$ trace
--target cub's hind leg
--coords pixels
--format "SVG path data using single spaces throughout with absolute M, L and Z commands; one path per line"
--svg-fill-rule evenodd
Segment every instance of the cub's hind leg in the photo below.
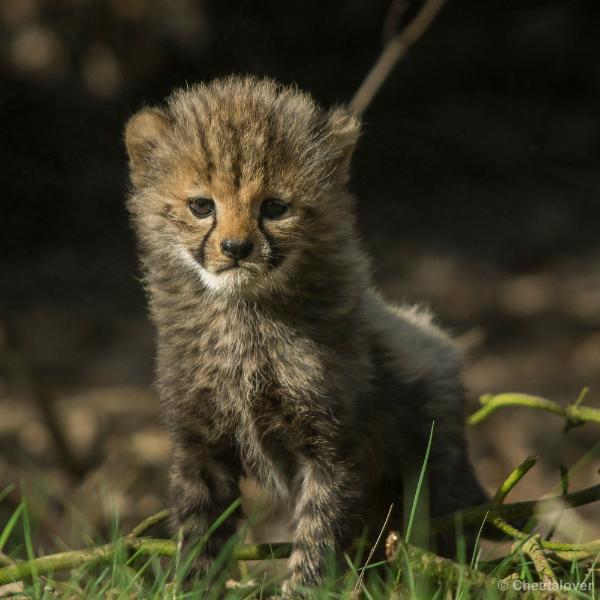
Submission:
M 468 456 L 466 442 L 461 431 L 452 441 L 444 440 L 442 435 L 438 441 L 432 443 L 429 468 L 430 510 L 432 517 L 447 515 L 486 502 L 490 499 L 479 482 Z M 454 556 L 458 547 L 463 543 L 466 559 L 470 560 L 479 526 L 463 526 L 457 521 L 458 528 L 451 526 L 436 534 L 437 551 L 446 556 Z

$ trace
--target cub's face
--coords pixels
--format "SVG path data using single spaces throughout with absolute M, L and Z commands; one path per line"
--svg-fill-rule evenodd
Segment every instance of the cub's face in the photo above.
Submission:
M 325 113 L 306 95 L 266 80 L 232 78 L 178 91 L 169 99 L 165 108 L 144 110 L 132 117 L 126 128 L 126 143 L 129 154 L 133 191 L 129 203 L 143 247 L 166 258 L 170 265 L 201 279 L 207 289 L 220 293 L 235 293 L 282 290 L 302 262 L 349 222 L 351 209 L 343 189 L 347 181 L 349 159 L 359 133 L 359 124 L 353 116 L 340 109 Z

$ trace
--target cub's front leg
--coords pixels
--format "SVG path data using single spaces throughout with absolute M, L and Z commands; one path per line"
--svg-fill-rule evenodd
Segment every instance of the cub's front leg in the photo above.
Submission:
M 170 505 L 172 513 L 172 525 L 175 532 L 182 535 L 184 556 L 198 551 L 196 547 L 214 521 L 238 498 L 241 468 L 234 449 L 226 444 L 218 445 L 210 444 L 201 435 L 185 430 L 178 430 L 173 435 L 173 449 L 170 485 Z M 235 519 L 229 517 L 208 539 L 193 562 L 189 576 L 204 573 L 210 567 L 222 548 L 224 543 L 236 533 Z
M 298 597 L 303 589 L 319 585 L 323 579 L 329 558 L 347 543 L 350 527 L 351 515 L 354 515 L 359 493 L 355 478 L 348 467 L 342 461 L 327 463 L 312 458 L 301 465 L 294 497 L 293 518 L 292 524 L 293 544 L 292 553 L 288 562 L 290 574 L 283 586 L 284 597 Z

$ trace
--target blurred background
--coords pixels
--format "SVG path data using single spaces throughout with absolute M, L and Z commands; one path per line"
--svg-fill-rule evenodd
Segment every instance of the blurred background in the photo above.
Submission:
M 168 444 L 152 389 L 154 345 L 136 262 L 134 241 L 124 206 L 128 178 L 121 130 L 127 118 L 143 105 L 158 102 L 175 86 L 233 73 L 256 73 L 299 85 L 325 104 L 349 101 L 376 58 L 388 33 L 385 26 L 390 0 L 301 0 L 251 2 L 247 0 L 0 0 L 0 489 L 8 493 L 0 505 L 0 528 L 26 493 L 39 531 L 37 541 L 48 549 L 85 542 L 87 537 L 105 533 L 113 511 L 126 526 L 164 506 Z M 584 386 L 592 388 L 586 402 L 600 407 L 600 5 L 597 0 L 449 0 L 435 23 L 399 64 L 365 115 L 365 132 L 355 160 L 353 186 L 359 198 L 359 227 L 374 258 L 375 281 L 390 300 L 427 302 L 468 352 L 465 379 L 472 413 L 482 392 L 520 391 L 538 394 L 564 403 L 575 400 Z M 600 427 L 591 424 L 562 433 L 564 423 L 556 415 L 506 408 L 469 432 L 477 472 L 490 491 L 529 453 L 540 452 L 541 462 L 514 491 L 514 499 L 535 499 L 557 488 L 560 464 L 570 467 L 587 456 L 571 482 L 573 489 L 598 483 Z M 565 514 L 563 537 L 599 537 L 600 506 Z M 416 0 L 401 4 L 400 28 L 420 6 Z

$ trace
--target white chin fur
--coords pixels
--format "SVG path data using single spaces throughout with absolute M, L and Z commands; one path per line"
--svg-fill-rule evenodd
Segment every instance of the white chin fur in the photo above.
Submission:
M 182 260 L 187 269 L 199 276 L 206 287 L 211 290 L 215 290 L 232 289 L 238 283 L 235 276 L 240 274 L 233 270 L 224 272 L 220 274 L 212 273 L 201 266 L 185 247 L 180 246 L 177 253 Z
M 231 291 L 238 291 L 243 288 L 256 288 L 256 291 L 265 291 L 271 289 L 276 289 L 280 286 L 282 278 L 285 278 L 290 267 L 296 257 L 296 253 L 289 255 L 279 267 L 267 277 L 263 279 L 262 275 L 256 275 L 243 269 L 233 269 L 217 274 L 211 272 L 200 265 L 185 247 L 179 247 L 178 252 L 179 256 L 183 261 L 186 267 L 196 275 L 199 276 L 204 284 L 209 290 L 222 292 Z M 253 283 L 257 285 L 247 285 Z
M 230 290 L 238 288 L 241 285 L 248 282 L 249 278 L 249 275 L 241 269 L 232 269 L 218 274 L 212 273 L 205 269 L 200 265 L 198 265 L 201 278 L 206 286 L 212 290 Z

